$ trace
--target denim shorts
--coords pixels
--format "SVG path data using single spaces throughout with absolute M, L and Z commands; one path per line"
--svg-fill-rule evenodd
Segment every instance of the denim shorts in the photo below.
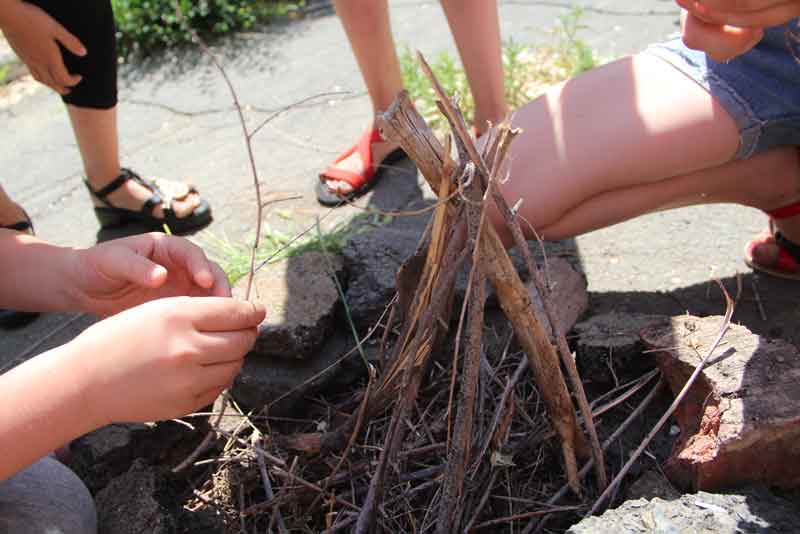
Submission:
M 785 25 L 768 29 L 759 44 L 750 51 L 730 61 L 719 63 L 707 57 L 705 53 L 688 49 L 680 38 L 648 47 L 645 52 L 663 59 L 691 78 L 711 93 L 734 119 L 739 129 L 740 145 L 736 157 L 742 159 L 780 145 L 800 145 L 800 19 L 794 19 Z

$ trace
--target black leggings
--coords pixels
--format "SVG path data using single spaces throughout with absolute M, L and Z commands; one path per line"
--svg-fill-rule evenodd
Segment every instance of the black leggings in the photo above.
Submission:
M 76 56 L 60 46 L 66 68 L 70 73 L 82 76 L 82 80 L 63 98 L 64 103 L 83 108 L 108 109 L 117 105 L 117 66 L 115 24 L 110 0 L 81 0 L 76 2 L 64 0 L 26 0 L 42 9 L 59 22 L 83 44 L 88 53 L 83 57 Z

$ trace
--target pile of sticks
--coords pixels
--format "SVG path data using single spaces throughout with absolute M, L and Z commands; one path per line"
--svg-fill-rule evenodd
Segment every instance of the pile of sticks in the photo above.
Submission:
M 418 57 L 438 96 L 440 109 L 448 121 L 452 132 L 442 145 L 403 92 L 378 122 L 385 139 L 400 143 L 440 199 L 415 255 L 404 264 L 398 274 L 398 298 L 392 315 L 403 319 L 399 336 L 379 378 L 373 374 L 355 410 L 345 423 L 326 434 L 295 436 L 284 441 L 286 448 L 340 457 L 327 479 L 335 478 L 365 428 L 391 408 L 391 417 L 381 430 L 383 437 L 377 462 L 370 472 L 368 490 L 356 516 L 352 511 L 328 525 L 331 529 L 352 528 L 358 533 L 374 532 L 385 509 L 388 485 L 399 476 L 398 465 L 412 425 L 410 419 L 429 427 L 427 421 L 418 421 L 418 399 L 425 377 L 431 375 L 432 355 L 450 333 L 456 275 L 469 265 L 469 280 L 454 339 L 455 343 L 444 421 L 446 461 L 436 468 L 435 506 L 426 513 L 439 533 L 457 532 L 476 519 L 476 494 L 465 489 L 467 479 L 487 481 L 497 474 L 494 464 L 501 461 L 518 404 L 513 389 L 529 367 L 558 439 L 566 477 L 574 494 L 582 493 L 576 458 L 592 455 L 598 487 L 602 490 L 607 483 L 602 453 L 581 381 L 563 333 L 551 330 L 559 324 L 541 271 L 535 264 L 516 218 L 497 188 L 508 150 L 518 132 L 505 123 L 490 128 L 480 152 L 456 103 L 445 94 L 422 56 Z M 478 408 L 479 389 L 486 393 L 492 386 L 481 383 L 483 355 L 484 315 L 487 283 L 491 283 L 525 357 L 509 376 L 503 390 L 495 395 L 493 413 L 487 423 L 486 405 Z M 544 306 L 546 318 L 538 317 L 526 285 L 522 282 L 500 238 L 486 215 L 491 201 L 504 214 Z M 563 363 L 582 417 L 582 430 L 562 370 Z M 489 497 L 480 484 L 478 499 Z

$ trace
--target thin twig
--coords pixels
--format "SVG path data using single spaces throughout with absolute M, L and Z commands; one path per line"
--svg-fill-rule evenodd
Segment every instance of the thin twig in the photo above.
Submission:
M 666 382 L 662 376 L 639 404 L 620 425 L 602 444 L 602 449 L 605 451 L 623 435 L 634 421 L 640 417 L 655 398 L 657 394 Z M 570 488 L 568 484 L 564 484 L 547 502 L 548 505 L 553 505 L 568 494 Z M 593 466 L 594 460 L 590 458 L 579 471 L 579 477 L 585 477 Z M 521 534 L 531 534 L 536 528 L 538 524 L 538 520 L 533 520 L 527 525 Z
M 263 452 L 264 444 L 262 440 L 262 447 L 255 450 L 260 473 L 268 502 L 272 502 L 276 499 L 267 470 L 265 459 Z M 276 519 L 279 531 L 283 534 L 288 534 L 288 530 L 285 523 L 282 515 L 278 506 L 277 505 L 273 508 L 273 512 Z M 253 442 L 258 441 L 258 434 L 253 433 Z

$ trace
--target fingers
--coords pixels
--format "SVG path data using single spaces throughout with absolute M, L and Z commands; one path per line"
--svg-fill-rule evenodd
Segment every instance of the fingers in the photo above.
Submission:
M 139 286 L 149 288 L 156 288 L 160 286 L 166 281 L 168 274 L 167 269 L 130 249 L 120 247 L 107 250 L 106 259 L 102 266 L 103 273 L 111 279 L 124 280 Z
M 263 306 L 230 298 L 208 297 L 199 297 L 191 299 L 192 305 L 191 316 L 192 322 L 196 329 L 202 332 L 219 332 L 243 330 L 256 328 L 263 320 L 266 313 Z
M 162 236 L 157 237 L 157 245 L 164 248 L 166 255 L 178 266 L 184 268 L 196 284 L 203 289 L 216 290 L 218 282 L 224 290 L 229 291 L 227 278 L 219 268 L 215 269 L 215 264 L 208 259 L 202 249 L 186 239 L 174 236 Z M 224 293 L 219 296 L 229 296 Z
M 245 360 L 241 359 L 236 361 L 209 366 L 204 367 L 197 376 L 198 381 L 197 385 L 205 385 L 197 388 L 200 391 L 206 391 L 210 389 L 218 388 L 222 389 L 230 386 L 240 371 L 244 361 Z
M 196 357 L 196 362 L 201 365 L 208 366 L 241 361 L 245 354 L 251 350 L 256 340 L 257 334 L 256 327 L 242 330 L 219 332 L 204 332 L 199 334 L 199 342 L 203 349 Z
M 195 410 L 203 407 L 212 405 L 219 396 L 221 395 L 225 388 L 223 387 L 216 387 L 199 395 L 195 396 Z
M 783 24 L 800 15 L 800 3 L 795 0 L 778 1 L 774 0 L 740 0 L 733 2 L 721 0 L 713 0 L 691 1 L 686 0 L 685 3 L 692 5 L 688 9 L 704 20 L 717 24 L 744 27 L 754 27 L 765 28 Z
M 705 51 L 712 59 L 719 62 L 731 59 L 746 52 L 755 46 L 763 36 L 763 30 L 752 28 L 739 28 L 731 26 L 721 26 L 707 23 L 689 13 L 685 20 L 683 32 L 683 40 L 688 48 Z
M 78 38 L 68 31 L 61 25 L 56 23 L 54 31 L 54 37 L 59 42 L 69 51 L 75 55 L 82 57 L 86 55 L 87 51 L 86 49 Z
M 73 75 L 68 72 L 61 58 L 59 56 L 58 60 L 49 66 L 48 70 L 54 82 L 63 90 L 69 92 L 69 88 L 70 88 L 78 84 L 82 78 L 80 75 Z
M 30 68 L 31 74 L 36 81 L 52 89 L 63 96 L 69 93 L 69 88 L 62 86 L 57 83 L 50 71 L 50 67 L 46 64 L 41 66 Z
M 211 266 L 214 283 L 212 289 L 212 296 L 223 297 L 231 297 L 231 290 L 227 275 L 218 264 L 211 262 Z

